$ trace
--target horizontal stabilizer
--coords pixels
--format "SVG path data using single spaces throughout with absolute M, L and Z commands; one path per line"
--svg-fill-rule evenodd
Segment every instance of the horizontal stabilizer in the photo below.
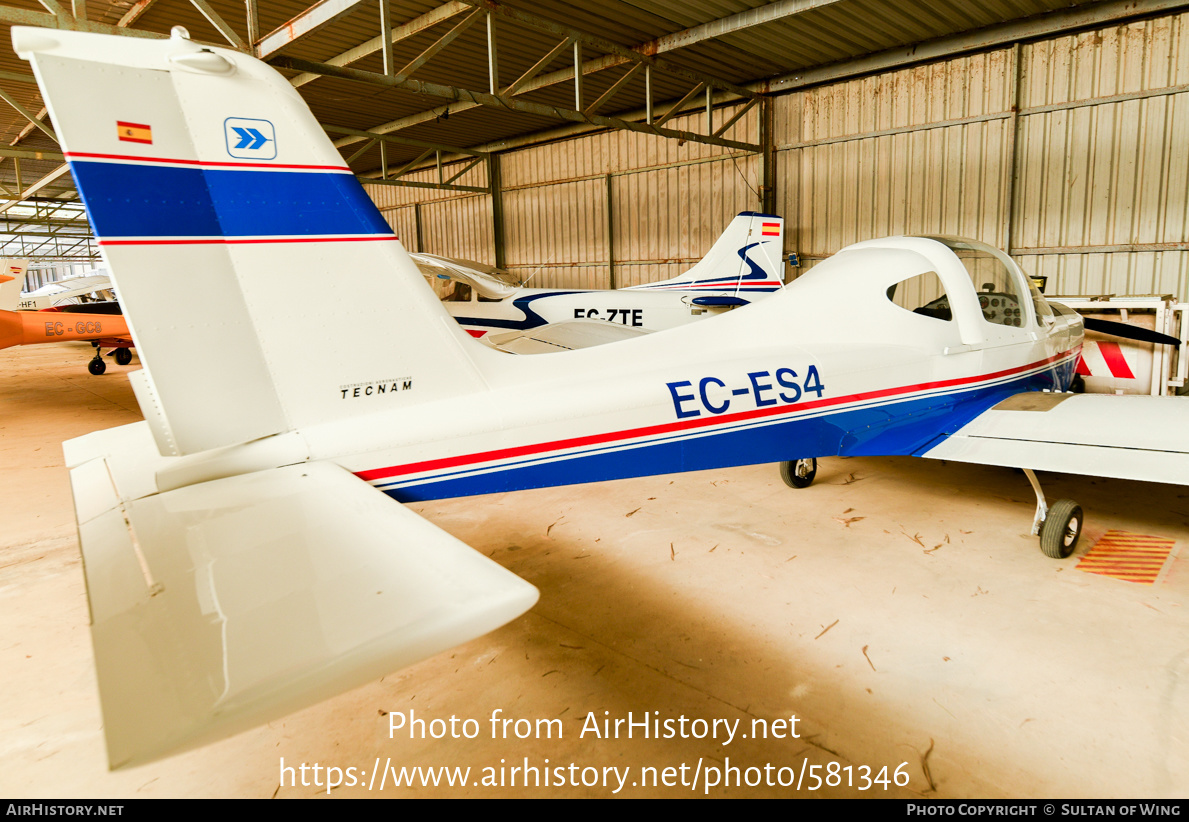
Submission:
M 1184 472 L 1185 456 L 1189 454 L 1189 427 L 1185 426 L 1186 399 L 1137 395 L 1027 393 L 1015 395 L 977 417 L 940 444 L 919 455 L 937 459 L 1184 485 L 1189 484 L 1189 476 Z
M 123 767 L 235 733 L 359 685 L 492 630 L 526 611 L 537 599 L 536 589 L 339 467 L 328 463 L 303 464 L 221 479 L 130 501 L 109 484 L 106 496 L 94 491 L 110 475 L 105 457 L 96 457 L 71 471 L 77 500 L 87 503 L 77 511 L 91 611 L 92 632 L 111 768 Z
M 541 326 L 531 329 L 487 336 L 484 342 L 500 350 L 516 354 L 536 354 L 579 349 L 601 345 L 642 336 L 650 332 L 646 330 L 606 322 L 576 320 Z

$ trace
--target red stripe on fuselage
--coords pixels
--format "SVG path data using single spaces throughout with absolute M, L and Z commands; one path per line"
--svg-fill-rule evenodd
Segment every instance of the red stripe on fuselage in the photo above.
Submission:
M 390 477 L 537 454 L 642 437 L 762 418 L 790 412 L 797 412 L 921 391 L 950 387 L 996 379 L 1029 370 L 1055 362 L 1068 355 L 1068 351 L 1027 365 L 988 374 L 857 393 L 841 397 L 753 410 L 733 414 L 666 423 L 624 431 L 604 433 L 458 456 L 442 458 L 404 465 L 355 472 L 362 480 L 373 481 Z

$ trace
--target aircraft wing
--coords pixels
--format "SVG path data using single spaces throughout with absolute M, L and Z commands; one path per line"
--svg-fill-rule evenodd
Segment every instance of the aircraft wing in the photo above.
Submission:
M 494 268 L 470 261 L 459 260 L 422 253 L 410 253 L 410 257 L 424 276 L 451 279 L 468 284 L 483 297 L 496 300 L 505 298 L 516 293 L 519 287 L 503 281 L 494 275 Z M 491 269 L 484 272 L 483 268 Z
M 602 321 L 576 320 L 545 325 L 530 329 L 497 334 L 490 334 L 483 338 L 484 342 L 500 350 L 517 354 L 538 354 L 591 347 L 641 336 L 651 332 L 644 329 L 630 327 Z
M 376 678 L 492 630 L 527 610 L 537 599 L 536 589 L 335 464 L 305 463 L 208 481 L 157 494 L 151 476 L 164 464 L 144 423 L 89 435 L 66 445 L 71 474 L 91 612 L 92 632 L 111 768 L 119 768 L 234 733 Z
M 1189 448 L 1189 399 L 1136 395 L 1025 393 L 1010 397 L 980 415 L 939 444 L 917 454 L 921 456 L 947 460 L 1184 485 L 1189 485 L 1189 476 L 1183 471 Z

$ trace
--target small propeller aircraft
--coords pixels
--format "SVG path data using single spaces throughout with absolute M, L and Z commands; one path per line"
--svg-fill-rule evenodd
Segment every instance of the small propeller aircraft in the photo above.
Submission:
M 720 314 L 770 294 L 783 287 L 783 219 L 777 216 L 745 211 L 734 218 L 704 258 L 684 274 L 668 280 L 615 290 L 541 289 L 512 284 L 475 264 L 419 253 L 410 255 L 425 276 L 453 280 L 453 289 L 445 298 L 446 309 L 470 334 L 499 349 L 513 353 L 546 353 L 614 342 Z
M 66 305 L 35 311 L 12 311 L 0 310 L 0 349 L 16 346 L 81 340 L 92 341 L 96 351 L 88 364 L 89 373 L 101 376 L 106 370 L 106 364 L 101 355 L 103 347 L 114 349 L 110 353 L 119 365 L 128 365 L 132 360 L 131 348 L 134 344 L 117 302 L 93 302 Z
M 579 350 L 519 358 L 483 345 L 452 320 L 298 95 L 277 71 L 243 53 L 193 44 L 183 29 L 160 41 L 14 27 L 14 49 L 31 63 L 116 285 L 144 368 L 129 375 L 146 420 L 65 443 L 85 568 L 109 762 L 119 768 L 230 734 L 384 674 L 493 629 L 533 606 L 538 591 L 398 503 L 410 501 L 766 462 L 795 463 L 829 455 L 913 455 L 1027 468 L 1038 497 L 1035 525 L 1047 554 L 1072 552 L 1081 526 L 1081 508 L 1068 500 L 1046 505 L 1032 468 L 1184 484 L 1189 481 L 1189 427 L 1179 398 L 1066 394 L 1084 336 L 1080 317 L 1043 299 L 1008 255 L 981 243 L 945 237 L 895 237 L 850 245 L 770 297 L 713 319 Z M 186 286 L 197 277 L 209 285 L 196 294 Z M 332 295 L 311 307 L 308 293 Z
M 49 283 L 31 292 L 21 293 L 19 301 L 15 307 L 20 310 L 41 310 L 55 306 L 110 301 L 114 299 L 110 278 L 106 273 L 92 272 Z

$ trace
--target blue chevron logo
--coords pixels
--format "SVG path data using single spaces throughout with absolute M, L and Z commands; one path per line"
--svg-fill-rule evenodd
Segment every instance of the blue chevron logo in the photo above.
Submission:
M 227 118 L 224 122 L 224 129 L 228 154 L 234 158 L 256 160 L 271 160 L 277 156 L 275 129 L 270 121 L 251 118 Z

